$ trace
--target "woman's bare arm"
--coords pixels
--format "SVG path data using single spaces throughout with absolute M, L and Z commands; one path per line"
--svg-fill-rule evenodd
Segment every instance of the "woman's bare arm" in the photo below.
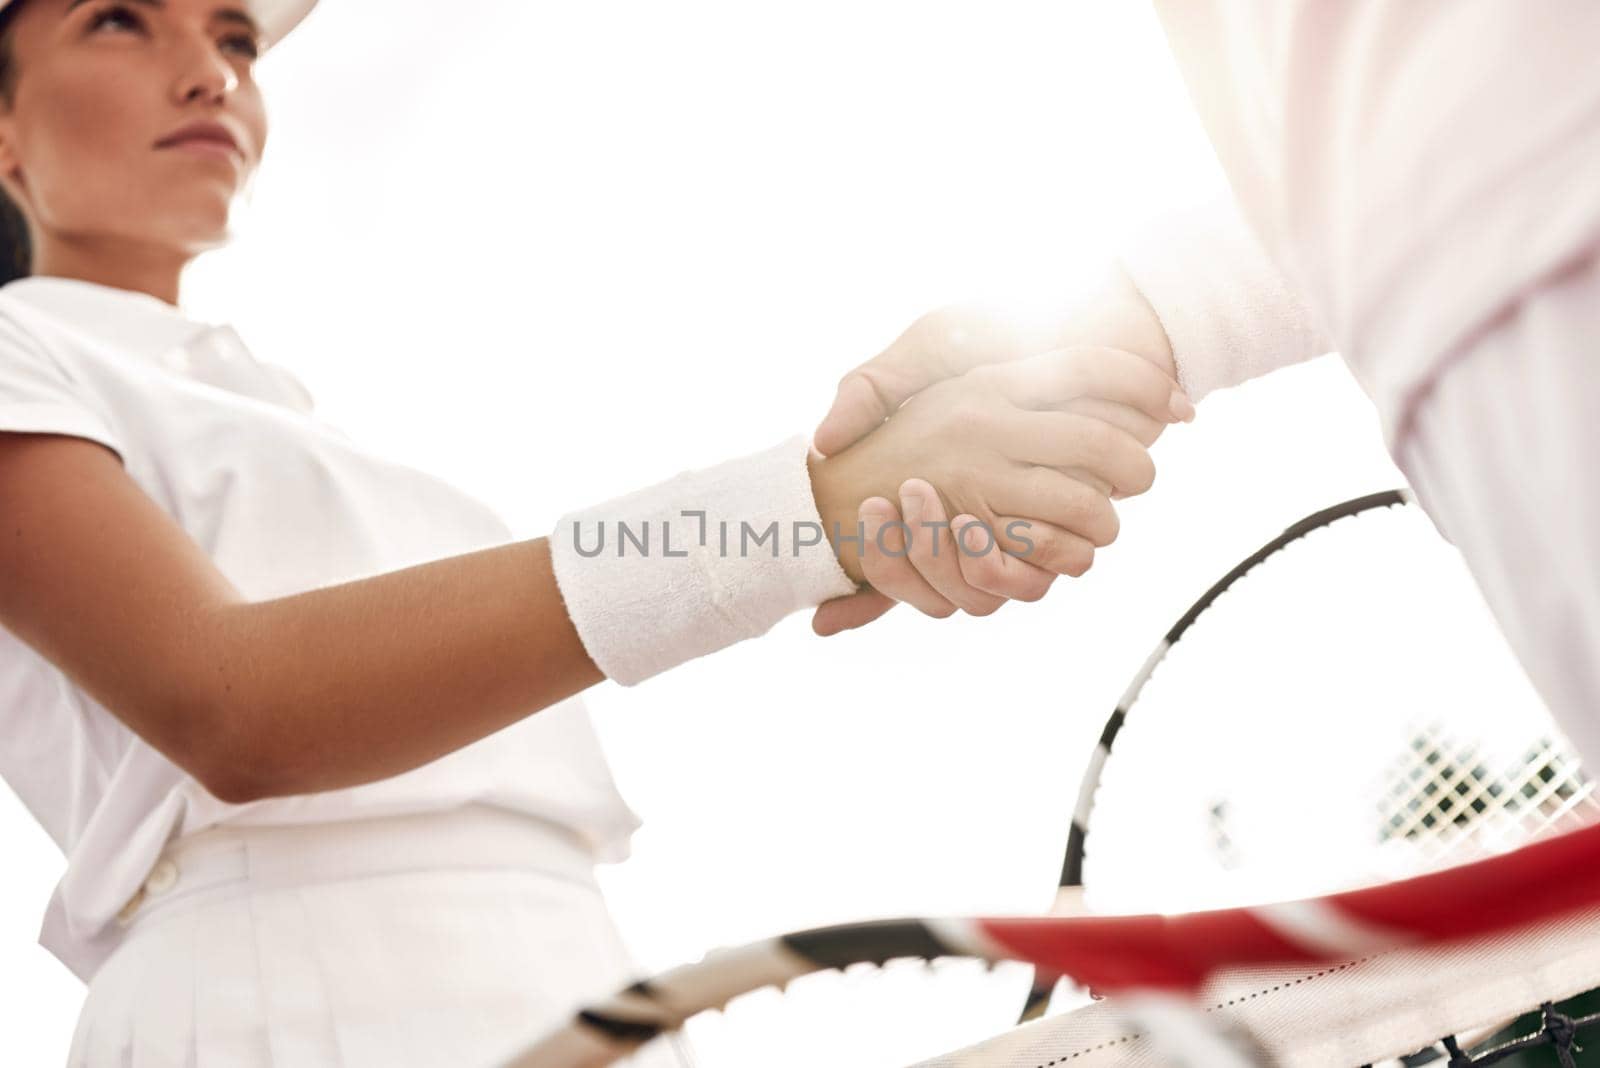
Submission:
M 319 791 L 384 778 L 421 765 L 597 684 L 605 678 L 586 653 L 556 587 L 547 538 L 512 543 L 274 600 L 222 605 L 212 616 L 220 637 L 212 657 L 216 676 L 204 687 L 215 707 L 230 709 L 238 731 L 220 750 L 221 765 L 245 780 L 237 788 L 246 795 Z M 230 700 L 234 687 L 251 697 L 245 702 Z
M 248 602 L 183 530 L 128 477 L 115 453 L 82 438 L 0 433 L 0 622 L 64 671 L 72 680 L 220 798 L 234 802 L 350 786 L 412 769 L 587 688 L 604 678 L 586 653 L 560 599 L 545 539 L 522 541 L 282 598 Z

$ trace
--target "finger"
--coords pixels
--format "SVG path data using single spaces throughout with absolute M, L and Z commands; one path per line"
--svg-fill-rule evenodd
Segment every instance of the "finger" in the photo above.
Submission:
M 1080 397 L 1098 397 L 1127 405 L 1164 424 L 1192 419 L 1193 407 L 1180 385 L 1147 359 L 1120 349 L 1098 346 L 1075 346 L 1027 357 L 983 370 L 1016 406 L 1031 409 L 1058 408 Z
M 958 607 L 932 587 L 911 562 L 908 551 L 909 530 L 899 511 L 886 498 L 872 498 L 862 504 L 860 515 L 866 539 L 862 559 L 863 573 L 871 587 L 894 601 L 907 603 L 927 615 L 942 619 L 954 614 Z
M 1084 538 L 1097 548 L 1111 545 L 1120 531 L 1120 521 L 1112 504 L 1106 495 L 1051 467 L 1031 466 L 997 480 L 991 490 L 989 502 L 997 513 L 1033 517 Z
M 903 392 L 909 397 L 914 391 L 906 384 L 914 380 L 909 377 L 901 379 L 886 367 L 869 363 L 851 372 L 840 382 L 832 407 L 813 433 L 813 447 L 824 456 L 835 455 L 878 427 L 893 412 L 901 401 L 894 399 Z
M 1060 469 L 1077 468 L 1094 476 L 1096 488 L 1108 484 L 1113 490 L 1131 495 L 1145 492 L 1152 486 L 1157 472 L 1148 451 L 1134 435 L 1111 423 L 1069 412 L 1015 410 L 996 415 L 991 440 L 995 448 L 1014 460 Z
M 1098 419 L 1118 426 L 1132 435 L 1147 449 L 1153 446 L 1167 426 L 1130 407 L 1096 397 L 1082 397 L 1069 402 L 1065 407 L 1065 411 Z M 1066 469 L 1065 473 L 1086 482 L 1114 501 L 1133 495 L 1119 491 L 1079 469 Z
M 813 632 L 820 636 L 827 637 L 864 626 L 876 620 L 893 608 L 898 602 L 874 590 L 868 589 L 854 594 L 826 601 L 819 605 L 814 613 L 812 624 Z
M 996 318 L 970 308 L 947 308 L 920 317 L 883 352 L 845 375 L 840 381 L 832 407 L 813 434 L 813 446 L 825 456 L 835 455 L 877 427 L 909 398 L 936 382 L 965 373 L 978 365 L 1015 359 L 1024 354 L 1022 333 L 1008 328 Z
M 1051 574 L 1080 578 L 1093 566 L 1096 548 L 1088 539 L 1048 522 L 1011 516 L 998 516 L 993 521 L 994 535 L 1002 553 L 1013 557 Z
M 962 574 L 959 558 L 942 500 L 930 484 L 921 479 L 909 479 L 900 488 L 902 514 L 911 529 L 909 560 L 922 577 L 942 597 L 970 615 L 985 616 L 993 613 L 1004 603 L 1004 599 L 971 587 Z
M 1043 597 L 1058 576 L 1001 550 L 994 530 L 973 516 L 964 514 L 952 521 L 958 549 L 958 561 L 963 576 L 972 587 L 1002 598 L 1033 602 Z
M 1098 397 L 1080 397 L 1069 402 L 1061 409 L 1067 412 L 1099 419 L 1117 426 L 1132 435 L 1146 448 L 1153 446 L 1169 424 L 1155 419 L 1134 408 Z
M 1111 500 L 1117 500 L 1129 495 L 1120 492 L 1112 485 L 1093 473 L 1080 468 L 1067 467 L 1058 469 L 1064 474 L 1090 487 L 1096 492 Z

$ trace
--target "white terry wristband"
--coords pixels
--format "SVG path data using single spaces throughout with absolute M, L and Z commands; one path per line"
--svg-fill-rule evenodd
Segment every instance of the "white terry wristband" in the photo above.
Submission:
M 686 661 L 760 635 L 793 611 L 856 592 L 857 586 L 840 567 L 815 504 L 807 464 L 810 439 L 799 434 L 765 451 L 700 470 L 687 470 L 660 484 L 561 517 L 550 538 L 553 567 L 563 599 L 588 654 L 609 678 L 628 687 Z
M 1118 254 L 1119 263 L 1158 316 L 1172 346 L 1179 382 L 1194 402 L 1215 389 L 1236 385 L 1274 369 L 1330 352 L 1333 347 L 1296 291 L 1288 283 L 1237 210 L 1229 194 L 1214 200 L 1171 212 L 1129 242 Z

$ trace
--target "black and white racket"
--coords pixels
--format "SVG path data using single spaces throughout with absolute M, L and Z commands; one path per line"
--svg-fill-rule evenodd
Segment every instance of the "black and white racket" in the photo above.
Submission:
M 1189 608 L 1157 644 L 1110 715 L 1083 775 L 1068 835 L 1056 914 L 1184 909 L 1282 898 L 1389 880 L 1501 851 L 1600 818 L 1593 785 L 1506 647 L 1461 560 L 1402 489 L 1359 497 L 1305 517 L 1236 565 Z M 1054 992 L 1067 1007 L 1085 999 L 1048 981 L 1034 984 L 1021 1019 L 1043 1016 Z

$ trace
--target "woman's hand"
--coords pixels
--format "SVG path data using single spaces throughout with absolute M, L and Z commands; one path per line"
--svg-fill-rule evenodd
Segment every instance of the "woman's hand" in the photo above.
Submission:
M 815 447 L 825 454 L 837 453 L 884 422 L 901 404 L 933 384 L 984 366 L 1014 362 L 1049 348 L 1097 344 L 1140 357 L 1167 377 L 1171 392 L 1167 408 L 1153 415 L 1094 391 L 1091 381 L 1061 409 L 1071 414 L 1093 417 L 1123 428 L 1148 448 L 1171 421 L 1193 419 L 1194 409 L 1177 383 L 1171 348 L 1157 316 L 1125 275 L 1117 270 L 1070 312 L 1053 322 L 1032 324 L 976 309 L 944 309 L 921 318 L 882 354 L 842 378 L 834 405 L 814 435 Z M 1081 574 L 1083 570 L 1042 570 L 1033 562 L 999 553 L 947 555 L 941 564 L 904 551 L 897 527 L 889 526 L 882 542 L 868 540 L 861 571 L 874 588 L 820 605 L 812 621 L 816 632 L 825 636 L 872 622 L 899 601 L 911 603 L 927 614 L 944 618 L 958 609 L 992 611 L 1006 599 L 1037 600 L 1057 574 Z M 894 493 L 862 502 L 860 520 L 875 530 L 900 519 L 899 508 L 916 502 L 923 515 L 942 521 L 944 504 L 926 480 L 912 480 Z M 1124 369 L 1113 361 L 1101 369 L 1107 375 Z M 1112 499 L 1125 494 L 1101 485 Z
M 966 574 L 1002 576 L 1025 597 L 1037 600 L 1057 574 L 1082 574 L 1098 548 L 1114 541 L 1119 524 L 1110 499 L 1144 492 L 1153 482 L 1155 471 L 1142 438 L 1176 417 L 1171 406 L 1174 383 L 1147 360 L 1115 350 L 1082 346 L 1005 363 L 983 365 L 920 391 L 866 437 L 833 456 L 810 461 L 818 509 L 846 572 L 857 581 L 872 581 L 890 560 L 912 567 L 920 584 L 903 596 L 931 614 L 948 615 L 957 608 L 979 615 L 994 611 L 1005 599 L 967 581 Z M 1122 410 L 1119 420 L 1069 410 L 1085 398 Z M 955 534 L 975 522 L 985 529 L 969 532 L 965 550 L 956 548 Z M 903 525 L 895 505 L 905 508 Z

